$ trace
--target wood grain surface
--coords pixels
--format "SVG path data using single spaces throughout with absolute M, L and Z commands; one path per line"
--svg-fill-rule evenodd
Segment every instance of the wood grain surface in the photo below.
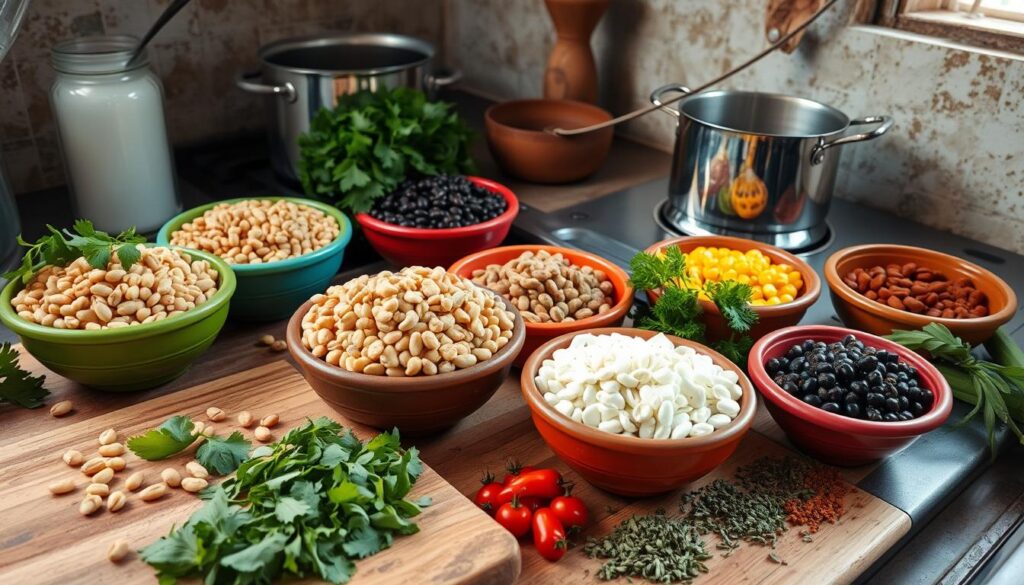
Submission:
M 205 408 L 216 405 L 230 414 L 227 420 L 214 424 L 222 435 L 238 429 L 251 438 L 251 430 L 239 429 L 233 415 L 244 409 L 258 416 L 277 412 L 282 423 L 273 430 L 276 438 L 308 417 L 329 416 L 353 428 L 365 439 L 375 431 L 352 425 L 322 402 L 288 362 L 277 361 L 215 381 L 123 408 L 101 412 L 103 394 L 95 394 L 96 402 L 78 401 L 91 411 L 56 420 L 39 410 L 32 415 L 38 429 L 12 439 L 8 436 L 0 457 L 0 583 L 44 584 L 153 582 L 153 571 L 133 554 L 118 565 L 107 561 L 106 550 L 115 539 L 126 538 L 138 549 L 167 533 L 171 525 L 183 523 L 201 504 L 197 497 L 177 488 L 158 501 L 145 503 L 132 493 L 125 508 L 113 514 L 103 510 L 87 518 L 78 513 L 87 479 L 81 472 L 64 464 L 60 454 L 75 448 L 90 457 L 96 453 L 98 434 L 109 427 L 119 430 L 122 439 L 158 425 L 174 414 L 186 414 L 205 421 Z M 393 547 L 358 563 L 353 584 L 434 583 L 513 583 L 521 568 L 517 541 L 427 466 L 413 490 L 413 496 L 429 495 L 434 501 L 416 520 L 422 531 L 415 535 L 397 538 Z M 112 481 L 112 489 L 122 489 L 125 478 L 134 471 L 145 470 L 148 484 L 157 483 L 160 470 L 172 466 L 180 470 L 192 455 L 184 453 L 162 462 L 147 462 L 127 454 L 129 466 Z M 55 497 L 46 490 L 50 482 L 71 477 L 79 484 L 75 492 Z

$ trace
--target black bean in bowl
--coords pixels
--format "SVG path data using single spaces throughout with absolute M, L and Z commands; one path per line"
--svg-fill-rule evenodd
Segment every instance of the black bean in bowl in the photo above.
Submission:
M 799 344 L 793 344 L 783 356 L 769 360 L 765 365 L 766 371 L 783 390 L 810 405 L 828 412 L 853 418 L 879 422 L 894 422 L 911 420 L 929 412 L 935 398 L 931 390 L 920 386 L 920 379 L 915 368 L 899 359 L 897 354 L 867 346 L 853 335 L 849 335 L 839 342 L 829 343 L 808 339 Z
M 442 175 L 404 181 L 395 191 L 376 201 L 368 215 L 376 219 L 399 226 L 432 229 L 443 229 L 469 226 L 485 222 L 498 216 L 506 211 L 508 204 L 503 197 L 471 182 L 463 176 Z

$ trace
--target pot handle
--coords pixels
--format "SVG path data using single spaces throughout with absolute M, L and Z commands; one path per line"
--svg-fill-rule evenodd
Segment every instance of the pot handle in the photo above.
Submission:
M 281 85 L 272 85 L 254 81 L 254 79 L 261 77 L 261 73 L 243 73 L 238 74 L 235 81 L 237 87 L 245 91 L 258 94 L 275 95 L 283 97 L 289 102 L 295 102 L 297 95 L 294 87 L 289 81 Z
M 890 116 L 867 116 L 850 121 L 850 125 L 878 124 L 878 126 L 871 131 L 845 136 L 829 142 L 824 142 L 824 139 L 820 139 L 818 144 L 812 148 L 810 161 L 813 166 L 822 163 L 827 149 L 834 147 L 852 143 L 870 140 L 883 135 L 893 126 L 894 122 Z
M 688 94 L 692 91 L 687 87 L 678 83 L 670 83 L 654 90 L 650 95 L 650 102 L 654 105 L 658 106 L 664 111 L 674 116 L 679 117 L 678 111 L 667 106 L 662 105 L 661 98 L 662 95 L 669 92 Z
M 432 93 L 441 88 L 457 83 L 462 79 L 463 75 L 462 70 L 455 70 L 445 75 L 438 75 L 428 74 L 425 78 L 425 85 L 428 93 Z

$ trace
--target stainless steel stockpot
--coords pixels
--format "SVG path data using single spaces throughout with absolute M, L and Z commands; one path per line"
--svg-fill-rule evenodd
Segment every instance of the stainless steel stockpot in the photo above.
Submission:
M 808 99 L 784 95 L 719 89 L 683 99 L 677 108 L 662 108 L 679 119 L 665 220 L 686 233 L 722 233 L 742 235 L 789 249 L 805 248 L 825 239 L 828 229 L 825 222 L 835 183 L 840 154 L 838 146 L 877 138 L 888 131 L 894 122 L 887 116 L 870 116 L 851 120 L 836 108 Z M 661 96 L 669 92 L 689 93 L 686 87 L 671 83 L 652 92 L 651 102 L 659 106 Z M 877 125 L 869 132 L 845 135 L 850 126 Z
M 273 96 L 270 108 L 269 134 L 272 167 L 280 175 L 297 181 L 299 158 L 298 137 L 308 130 L 312 117 L 323 107 L 335 107 L 338 97 L 364 90 L 375 91 L 380 88 L 407 87 L 426 90 L 429 95 L 438 88 L 458 81 L 459 74 L 443 77 L 434 76 L 431 64 L 436 51 L 431 43 L 417 38 L 393 34 L 373 33 L 356 33 L 312 36 L 277 41 L 260 48 L 261 71 L 254 75 L 240 74 L 235 82 L 242 90 Z

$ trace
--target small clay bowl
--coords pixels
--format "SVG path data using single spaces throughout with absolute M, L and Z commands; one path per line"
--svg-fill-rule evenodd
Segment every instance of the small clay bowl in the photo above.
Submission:
M 301 322 L 313 302 L 307 301 L 293 314 L 287 326 L 286 341 L 290 353 L 308 383 L 323 400 L 350 420 L 381 429 L 398 428 L 405 435 L 422 435 L 434 433 L 450 427 L 482 406 L 505 381 L 525 339 L 524 323 L 516 308 L 498 294 L 492 293 L 516 316 L 512 338 L 489 359 L 468 368 L 434 376 L 390 377 L 351 372 L 315 357 L 301 344 Z
M 525 323 L 526 339 L 523 348 L 515 362 L 516 366 L 522 367 L 529 355 L 541 345 L 551 339 L 567 333 L 598 327 L 613 327 L 621 325 L 633 303 L 634 289 L 629 284 L 629 277 L 627 273 L 612 262 L 593 254 L 574 249 L 543 245 L 519 245 L 515 246 L 505 246 L 483 251 L 464 257 L 451 266 L 448 271 L 470 279 L 474 270 L 483 269 L 492 264 L 503 264 L 519 256 L 524 252 L 544 250 L 552 254 L 560 253 L 576 266 L 589 266 L 604 272 L 612 283 L 614 288 L 614 303 L 609 311 L 573 322 L 547 323 Z
M 556 184 L 578 181 L 591 175 L 599 168 L 607 156 L 612 143 L 613 131 L 611 127 L 577 136 L 565 137 L 552 134 L 545 130 L 553 128 L 574 129 L 611 120 L 611 114 L 596 106 L 583 102 L 567 100 L 531 99 L 505 102 L 491 106 L 485 113 L 485 130 L 491 153 L 503 171 L 510 175 L 530 182 Z
M 772 331 L 797 324 L 821 294 L 821 282 L 817 274 L 810 265 L 796 256 L 780 248 L 759 242 L 736 237 L 720 236 L 682 236 L 657 242 L 644 251 L 652 254 L 671 246 L 678 246 L 685 254 L 698 247 L 723 247 L 744 252 L 753 249 L 758 249 L 774 263 L 787 263 L 800 273 L 804 284 L 803 288 L 792 302 L 769 306 L 751 306 L 759 318 L 748 334 L 755 340 Z M 714 303 L 706 300 L 699 300 L 703 310 L 707 338 L 712 341 L 726 339 L 733 333 Z M 660 291 L 647 291 L 648 301 L 653 305 L 660 296 Z
M 988 270 L 959 258 L 932 250 L 909 246 L 882 244 L 849 247 L 836 252 L 826 260 L 824 271 L 834 309 L 844 325 L 877 335 L 888 335 L 895 329 L 917 330 L 932 322 L 943 324 L 955 335 L 972 344 L 983 343 L 1002 325 L 1009 321 L 1017 310 L 1017 296 L 1006 282 Z M 985 292 L 989 302 L 989 316 L 964 319 L 938 318 L 893 308 L 886 304 L 869 299 L 843 282 L 842 276 L 859 267 L 866 268 L 893 263 L 902 265 L 911 262 L 936 270 L 952 280 L 964 277 L 970 278 L 978 290 Z
M 783 328 L 763 337 L 752 347 L 748 360 L 748 370 L 764 401 L 769 413 L 793 443 L 802 450 L 826 463 L 842 466 L 856 466 L 879 460 L 903 448 L 919 436 L 940 427 L 950 415 L 952 407 L 952 392 L 947 382 L 934 366 L 918 354 L 890 341 L 873 335 L 838 327 L 818 325 Z M 908 363 L 918 371 L 921 386 L 934 392 L 932 409 L 915 419 L 897 422 L 877 422 L 852 418 L 828 412 L 807 404 L 779 387 L 764 368 L 767 361 L 784 355 L 790 347 L 807 339 L 833 343 L 851 334 L 865 344 L 897 354 L 901 361 Z
M 522 371 L 521 391 L 531 411 L 534 424 L 543 439 L 555 454 L 590 483 L 609 492 L 626 496 L 647 496 L 672 491 L 707 474 L 731 456 L 752 424 L 758 399 L 752 385 L 742 370 L 722 355 L 700 344 L 672 336 L 666 336 L 677 346 L 688 346 L 712 358 L 714 363 L 737 374 L 743 394 L 740 400 L 741 411 L 731 423 L 706 436 L 675 439 L 651 439 L 609 434 L 576 422 L 560 413 L 545 401 L 534 380 L 544 360 L 549 359 L 556 350 L 567 347 L 575 336 L 582 333 L 598 335 L 616 333 L 648 339 L 658 332 L 627 328 L 600 328 L 562 335 L 544 344 L 530 356 Z

